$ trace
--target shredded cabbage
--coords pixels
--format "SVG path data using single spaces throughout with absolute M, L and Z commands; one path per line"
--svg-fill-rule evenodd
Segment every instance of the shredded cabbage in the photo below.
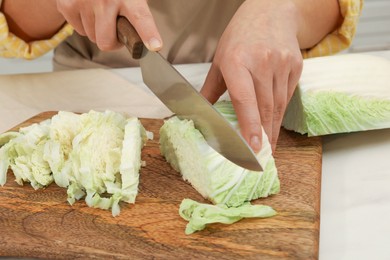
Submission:
M 53 182 L 53 179 L 50 168 L 47 162 L 42 159 L 45 143 L 48 139 L 49 127 L 50 122 L 46 120 L 38 124 L 34 124 L 28 127 L 21 128 L 19 133 L 4 134 L 0 136 L 0 139 L 8 139 L 8 142 L 3 145 L 0 149 L 0 185 L 4 185 L 6 182 L 7 170 L 11 168 L 15 176 L 16 181 L 19 185 L 23 185 L 23 182 L 29 182 L 34 189 L 38 189 L 48 185 Z
M 80 115 L 69 112 L 61 111 L 51 119 L 38 124 L 34 124 L 17 132 L 7 133 L 0 135 L 0 140 L 3 145 L 0 149 L 0 184 L 5 185 L 8 167 L 12 169 L 18 184 L 23 185 L 23 182 L 30 182 L 35 189 L 46 186 L 53 182 L 62 187 L 67 188 L 68 202 L 72 204 L 85 196 L 85 200 L 88 206 L 104 209 L 112 209 L 112 215 L 117 216 L 120 212 L 119 201 L 134 203 L 138 193 L 139 173 L 141 165 L 141 150 L 146 141 L 147 133 L 138 119 L 134 117 L 127 118 L 121 114 L 110 111 L 100 112 L 92 111 Z
M 72 142 L 76 135 L 81 131 L 82 123 L 82 117 L 86 117 L 85 115 L 81 115 L 65 111 L 61 111 L 51 119 L 50 134 L 49 132 L 50 137 L 45 145 L 44 158 L 49 164 L 52 171 L 54 180 L 57 185 L 61 187 L 69 187 L 69 181 L 68 176 L 70 172 L 71 162 L 68 158 L 70 153 L 72 150 Z

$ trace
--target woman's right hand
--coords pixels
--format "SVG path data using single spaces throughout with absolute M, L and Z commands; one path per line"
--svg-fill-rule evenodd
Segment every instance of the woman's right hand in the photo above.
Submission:
M 57 0 L 57 9 L 64 17 L 68 23 L 72 25 L 77 32 L 81 35 L 86 36 L 93 42 L 97 44 L 98 48 L 104 51 L 114 50 L 122 46 L 117 37 L 116 22 L 118 16 L 125 16 L 137 31 L 145 45 L 149 50 L 156 51 L 162 49 L 162 40 L 157 28 L 154 20 L 147 3 L 147 0 L 61 0 Z

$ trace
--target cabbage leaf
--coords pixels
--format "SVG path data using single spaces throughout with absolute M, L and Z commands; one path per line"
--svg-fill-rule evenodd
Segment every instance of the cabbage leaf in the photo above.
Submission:
M 244 218 L 265 218 L 274 216 L 277 212 L 270 207 L 263 205 L 251 205 L 248 201 L 237 207 L 228 207 L 224 204 L 213 205 L 201 203 L 199 203 L 190 199 L 184 199 L 180 206 L 179 213 L 181 217 L 189 222 L 186 227 L 185 233 L 190 234 L 202 230 L 209 224 L 215 223 L 232 224 Z

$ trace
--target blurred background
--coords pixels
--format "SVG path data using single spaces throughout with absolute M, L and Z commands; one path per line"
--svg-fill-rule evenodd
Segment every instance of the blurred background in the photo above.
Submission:
M 356 36 L 352 45 L 346 52 L 358 52 L 377 51 L 390 50 L 390 0 L 365 0 L 365 3 L 358 27 Z M 48 72 L 52 70 L 51 60 L 53 53 L 51 52 L 35 60 L 31 61 L 16 59 L 8 59 L 0 58 L 0 74 L 38 73 L 39 72 Z

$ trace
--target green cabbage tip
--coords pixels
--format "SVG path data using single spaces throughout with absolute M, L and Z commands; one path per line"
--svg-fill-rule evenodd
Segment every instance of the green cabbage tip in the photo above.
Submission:
M 232 224 L 244 218 L 268 218 L 276 215 L 276 211 L 270 207 L 265 205 L 251 205 L 248 201 L 237 207 L 228 207 L 224 204 L 214 205 L 199 203 L 190 199 L 184 199 L 180 206 L 179 213 L 182 218 L 188 221 L 185 231 L 186 234 L 191 234 L 197 231 L 203 230 L 208 225 L 214 223 Z

